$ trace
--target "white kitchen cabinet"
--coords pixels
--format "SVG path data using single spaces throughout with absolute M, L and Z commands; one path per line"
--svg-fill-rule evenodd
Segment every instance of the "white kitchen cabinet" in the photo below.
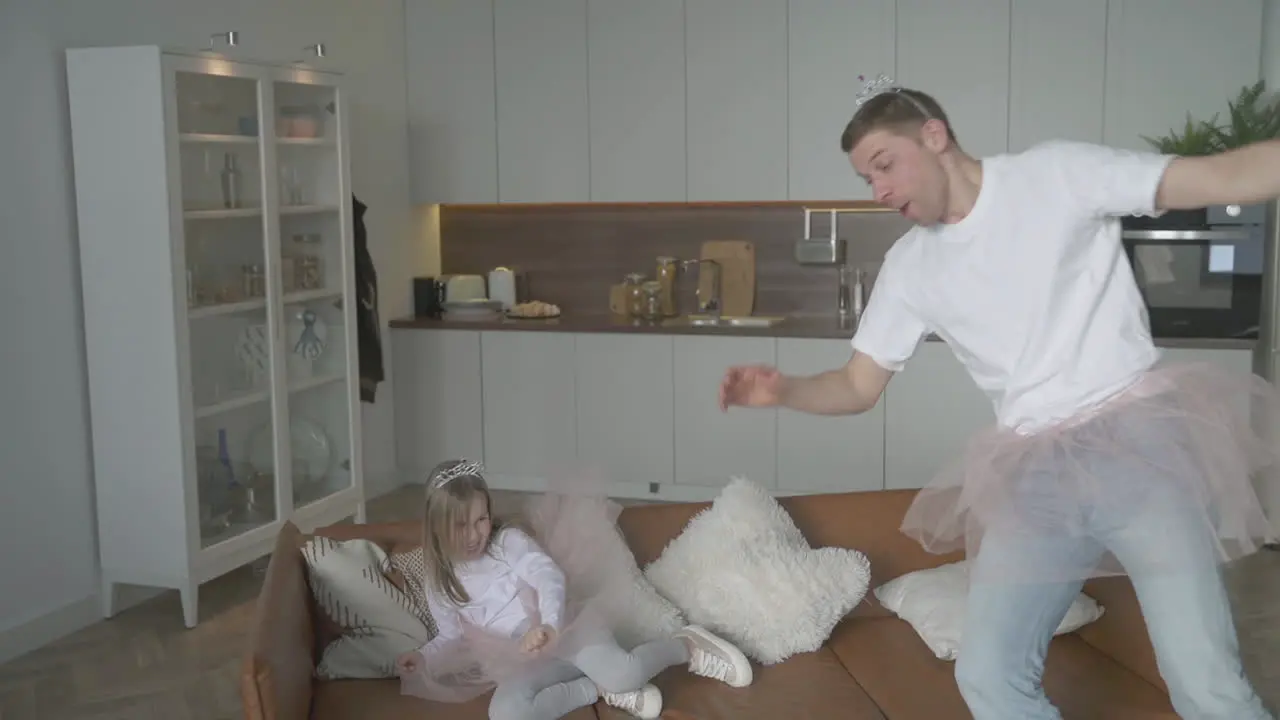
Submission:
M 718 392 L 725 372 L 731 365 L 776 364 L 776 342 L 773 338 L 677 336 L 673 338 L 674 348 L 675 474 L 677 483 L 706 486 L 723 486 L 734 476 L 743 476 L 760 485 L 772 488 L 776 483 L 777 457 L 777 412 L 773 410 L 734 408 L 725 414 L 719 409 Z
M 954 0 L 942 4 L 932 0 L 897 0 L 897 82 L 932 95 L 947 113 L 960 146 L 976 157 L 1005 152 L 1008 146 L 1010 42 L 1010 0 Z
M 482 388 L 480 332 L 464 330 L 442 330 L 429 332 L 409 329 L 391 331 L 393 374 L 396 389 L 394 403 L 397 463 L 399 468 L 413 480 L 424 481 L 431 468 L 447 459 L 466 458 L 480 460 L 484 458 L 483 392 Z
M 306 530 L 352 516 L 363 522 L 364 502 L 348 117 L 343 76 L 299 66 L 236 61 L 214 54 L 138 46 L 70 49 L 65 56 L 77 217 L 93 448 L 97 544 L 106 616 L 114 613 L 115 586 L 125 584 L 178 589 L 187 627 L 197 625 L 199 585 L 268 554 L 286 520 Z
M 991 402 L 978 388 L 947 345 L 939 341 L 922 342 L 904 370 L 891 380 L 882 399 L 885 415 L 885 487 L 889 489 L 922 488 L 949 462 L 958 459 L 975 433 L 992 425 L 996 419 Z
M 489 331 L 481 333 L 481 351 L 483 394 L 484 462 L 488 473 L 493 475 L 498 486 L 508 489 L 540 489 L 540 484 L 555 473 L 573 469 L 577 453 L 575 373 L 575 338 L 573 334 L 536 331 Z
M 789 159 L 789 199 L 805 201 L 871 199 L 871 187 L 857 176 L 840 147 L 840 135 L 856 110 L 853 100 L 861 84 L 856 78 L 860 74 L 873 78 L 880 73 L 895 74 L 895 0 L 869 0 L 854 3 L 847 0 L 792 0 L 788 4 L 787 64 Z
M 1009 82 L 1009 152 L 1020 152 L 1040 142 L 1061 139 L 1100 143 L 1103 139 L 1103 101 L 1107 61 L 1106 36 L 1108 0 L 1012 0 L 1011 43 Z
M 777 418 L 778 490 L 794 492 L 837 492 L 879 490 L 884 488 L 885 413 L 884 402 L 869 411 L 856 416 L 817 416 L 779 409 Z M 777 367 L 786 375 L 809 376 L 843 367 L 853 354 L 850 343 L 843 339 L 778 339 L 777 344 Z
M 579 334 L 575 340 L 577 444 L 579 461 L 585 470 L 600 472 L 603 480 L 610 483 L 670 484 L 674 477 L 674 373 L 673 342 L 671 336 L 651 335 L 595 334 Z
M 405 0 L 407 102 L 412 196 L 416 203 L 492 203 L 498 200 L 497 113 L 495 99 L 494 12 L 492 2 L 469 0 Z
M 587 0 L 494 0 L 494 23 L 499 201 L 504 202 L 585 202 L 590 200 L 590 163 L 587 34 Z
M 1197 0 L 1110 0 L 1107 30 L 1104 139 L 1107 145 L 1145 150 L 1151 149 L 1141 136 L 1162 137 L 1172 129 L 1181 132 L 1189 112 L 1196 120 L 1209 121 L 1217 114 L 1219 121 L 1227 121 L 1227 100 L 1233 100 L 1242 86 L 1254 84 L 1260 76 L 1263 11 L 1263 0 L 1234 0 L 1228 3 Z
M 687 0 L 685 12 L 687 93 L 687 193 L 689 201 L 759 201 L 784 200 L 788 198 L 787 0 Z
M 589 113 L 590 125 L 590 200 L 598 202 L 683 202 L 686 198 L 685 136 L 686 132 L 684 0 L 588 0 Z

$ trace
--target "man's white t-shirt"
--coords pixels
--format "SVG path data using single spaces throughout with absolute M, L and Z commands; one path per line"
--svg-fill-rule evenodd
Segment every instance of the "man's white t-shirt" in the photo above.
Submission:
M 1146 310 L 1121 241 L 1119 215 L 1154 215 L 1157 187 L 1172 156 L 1120 150 L 1080 142 L 1053 141 L 1020 153 L 984 158 L 982 186 L 972 211 L 960 222 L 910 229 L 888 252 L 851 345 L 890 371 L 900 371 L 928 332 L 943 338 L 994 405 L 999 425 L 1029 432 L 1065 419 L 1129 386 L 1161 356 L 1152 340 Z

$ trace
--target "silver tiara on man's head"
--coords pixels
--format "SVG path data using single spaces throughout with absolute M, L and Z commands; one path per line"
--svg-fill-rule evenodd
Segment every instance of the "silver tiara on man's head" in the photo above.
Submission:
M 855 106 L 860 110 L 868 102 L 877 96 L 889 93 L 895 93 L 915 107 L 927 121 L 935 116 L 923 104 L 910 94 L 904 91 L 905 89 L 886 74 L 881 73 L 876 78 L 869 80 L 863 75 L 858 76 L 859 80 L 863 82 L 863 86 L 855 96 Z
M 461 459 L 451 466 L 439 472 L 431 481 L 430 489 L 440 489 L 457 478 L 467 476 L 482 476 L 484 467 L 481 462 Z
M 855 95 L 855 105 L 859 108 L 876 96 L 890 92 L 896 92 L 900 89 L 888 75 L 882 73 L 875 78 L 870 80 L 859 74 L 858 79 L 864 83 L 862 89 Z

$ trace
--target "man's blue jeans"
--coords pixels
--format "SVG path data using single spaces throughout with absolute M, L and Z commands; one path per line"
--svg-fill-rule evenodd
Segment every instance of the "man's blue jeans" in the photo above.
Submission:
M 1167 502 L 1143 502 L 1141 512 L 1126 513 L 1117 506 L 1081 512 L 1082 532 L 1070 534 L 1037 534 L 1024 530 L 990 528 L 971 570 L 972 582 L 962 643 L 955 671 L 960 690 L 976 720 L 1059 720 L 1062 716 L 1048 700 L 1040 684 L 1046 653 L 1053 633 L 1082 587 L 1082 580 L 1040 583 L 1014 582 L 998 577 L 1013 568 L 1089 568 L 1108 549 L 1126 568 L 1158 568 L 1130 574 L 1147 625 L 1162 677 L 1168 685 L 1175 710 L 1186 720 L 1272 720 L 1244 674 L 1230 605 L 1213 545 L 1214 539 L 1201 511 L 1194 511 L 1171 493 Z

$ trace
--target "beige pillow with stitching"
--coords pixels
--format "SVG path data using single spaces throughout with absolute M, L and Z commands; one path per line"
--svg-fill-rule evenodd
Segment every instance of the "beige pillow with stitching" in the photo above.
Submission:
M 392 565 L 386 552 L 374 542 L 361 539 L 342 541 L 316 536 L 302 545 L 301 552 L 307 565 L 310 585 L 318 609 L 342 630 L 341 636 L 324 648 L 315 675 L 323 680 L 387 678 L 396 676 L 395 661 L 400 654 L 419 648 L 435 636 L 436 629 L 433 621 L 410 595 L 396 587 L 386 573 Z

